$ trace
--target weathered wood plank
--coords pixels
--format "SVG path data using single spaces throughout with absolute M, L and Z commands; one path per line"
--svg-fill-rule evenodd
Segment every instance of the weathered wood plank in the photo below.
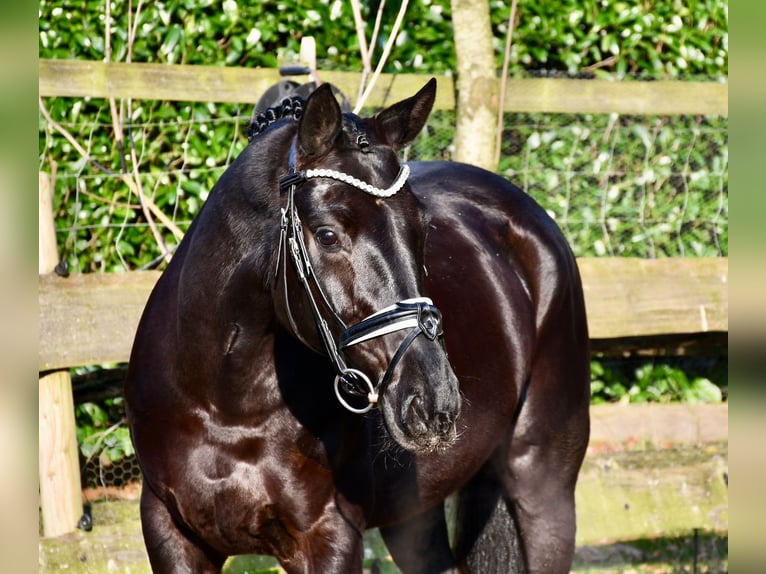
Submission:
M 39 442 L 38 457 L 40 504 L 44 535 L 51 537 L 58 536 L 75 531 L 82 509 L 79 458 L 71 376 L 67 368 L 60 371 L 41 373 L 39 379 L 38 438 Z M 59 260 L 55 231 L 53 205 L 53 192 L 50 177 L 42 171 L 39 175 L 39 274 L 47 274 L 54 270 Z
M 254 104 L 268 88 L 282 79 L 277 69 L 265 68 L 239 68 L 214 66 L 135 63 L 129 64 L 74 60 L 50 60 L 40 59 L 39 64 L 39 92 L 41 96 L 65 97 L 126 98 L 154 100 L 244 103 Z M 370 107 L 379 107 L 412 95 L 426 83 L 428 77 L 414 74 L 382 74 L 367 102 Z M 321 80 L 334 84 L 353 101 L 356 97 L 361 73 L 322 71 Z M 451 77 L 439 77 L 440 88 L 435 105 L 435 109 L 451 109 L 455 106 Z M 299 76 L 296 81 L 303 81 Z
M 281 79 L 277 69 L 138 63 L 130 64 L 75 60 L 52 60 L 40 59 L 39 64 L 39 91 L 41 96 L 65 97 L 130 98 L 153 100 L 229 102 L 254 104 L 265 90 Z M 662 115 L 687 114 L 728 115 L 728 85 L 714 82 L 655 81 L 651 82 L 542 78 L 538 79 L 509 79 L 504 106 L 507 112 L 654 114 Z M 367 103 L 370 107 L 380 107 L 410 96 L 423 86 L 429 76 L 418 74 L 382 74 Z M 353 101 L 356 97 L 361 74 L 354 72 L 321 71 L 321 80 L 333 83 Z M 435 109 L 455 109 L 453 77 L 440 75 Z
M 651 260 L 620 258 L 583 258 L 578 261 L 583 279 L 589 320 L 590 336 L 595 339 L 720 331 L 728 332 L 728 258 Z M 49 275 L 40 277 L 40 330 L 39 369 L 43 370 L 73 366 L 127 361 L 140 314 L 159 273 L 155 272 L 133 272 L 124 274 L 96 275 L 76 275 L 66 278 Z
M 39 285 L 40 330 L 39 349 L 39 370 L 45 370 L 82 365 L 122 362 L 127 361 L 140 316 L 152 288 L 159 277 L 159 272 L 132 272 L 121 274 L 81 274 L 63 278 L 52 274 L 40 276 Z
M 254 103 L 267 88 L 280 80 L 278 69 L 257 69 L 224 67 L 135 63 L 131 64 L 76 60 L 39 60 L 39 92 L 41 96 L 116 98 L 134 98 L 139 99 Z
M 55 537 L 75 531 L 83 509 L 81 490 L 80 471 L 71 376 L 69 370 L 60 370 L 41 376 L 39 380 L 38 427 L 39 449 L 38 453 L 40 505 L 44 536 Z
M 530 79 L 509 79 L 504 110 L 520 112 L 569 113 L 616 113 L 630 115 L 675 115 L 694 114 L 728 116 L 728 85 L 714 82 L 662 81 L 651 82 L 540 78 Z
M 651 403 L 633 404 L 609 404 L 591 405 L 590 412 L 591 427 L 589 444 L 598 448 L 604 443 L 619 444 L 648 444 L 659 445 L 684 444 L 699 444 L 728 441 L 728 403 L 700 404 L 677 403 L 671 404 L 661 404 Z
M 586 258 L 578 260 L 583 281 L 589 322 L 590 337 L 597 338 L 658 335 L 672 333 L 696 333 L 715 331 L 728 331 L 728 258 L 692 258 L 644 259 L 616 258 Z

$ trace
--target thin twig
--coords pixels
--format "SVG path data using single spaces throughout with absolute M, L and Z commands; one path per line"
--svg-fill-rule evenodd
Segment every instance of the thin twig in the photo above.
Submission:
M 44 104 L 42 97 L 39 97 L 39 104 L 40 110 L 47 122 L 69 142 L 81 156 L 98 169 L 112 176 L 118 175 L 113 171 L 97 162 L 66 129 L 53 119 Z
M 105 30 L 105 54 L 104 61 L 108 64 L 111 60 L 111 0 L 105 0 L 106 17 Z M 113 126 L 120 153 L 120 159 L 123 160 L 122 147 L 122 132 L 121 125 L 118 119 L 115 98 L 109 97 L 109 103 Z
M 357 101 L 361 98 L 367 85 L 367 82 L 372 71 L 371 64 L 377 43 L 377 39 L 381 25 L 386 2 L 382 0 L 379 4 L 370 42 L 368 47 L 366 57 L 368 64 L 363 71 L 357 96 Z
M 403 0 L 390 36 L 384 48 L 383 52 L 373 75 L 366 87 L 364 92 L 357 103 L 354 109 L 354 113 L 358 113 L 361 109 L 369 96 L 389 56 L 395 42 L 405 14 L 408 6 L 408 0 Z
M 127 168 L 124 157 L 124 141 L 122 125 L 122 116 L 117 112 L 116 101 L 114 97 L 109 97 L 110 114 L 112 119 L 112 124 L 122 169 L 122 172 L 127 172 Z M 111 62 L 111 0 L 106 0 L 106 17 L 105 40 L 105 62 Z
M 504 107 L 507 85 L 507 80 L 515 19 L 517 0 L 512 0 L 511 9 L 509 17 L 506 38 L 505 50 L 501 80 L 498 107 L 498 115 L 496 139 L 494 164 L 497 168 L 499 164 L 501 152 L 502 138 L 504 123 Z
M 133 49 L 141 10 L 143 2 L 143 0 L 139 0 L 136 10 L 135 21 L 131 22 L 132 8 L 132 0 L 130 1 L 128 17 L 129 19 L 129 36 L 127 56 L 126 58 L 127 64 L 132 62 Z
M 364 31 L 364 23 L 361 14 L 361 8 L 358 0 L 351 0 L 352 13 L 354 18 L 355 26 L 360 48 L 360 53 L 363 64 L 363 70 L 366 74 L 372 71 L 370 52 L 367 47 L 366 38 Z
M 127 172 L 127 168 L 124 157 L 122 119 L 122 104 L 120 107 L 120 113 L 118 113 L 115 97 L 109 97 L 109 103 L 110 113 L 121 166 L 123 173 Z M 105 32 L 105 62 L 111 62 L 111 0 L 105 0 L 106 21 Z M 115 252 L 120 260 L 124 268 L 128 269 L 129 267 L 119 248 L 119 243 L 122 237 L 125 222 L 129 219 L 126 211 L 123 217 L 123 226 L 119 228 L 117 236 L 114 240 L 115 244 Z M 117 204 L 117 194 L 113 194 L 113 198 L 110 203 L 109 214 L 111 217 Z M 109 228 L 108 235 L 110 242 L 113 236 L 113 231 Z M 128 207 L 130 204 L 130 196 L 128 196 L 127 201 Z M 83 188 L 82 192 L 87 194 L 86 190 Z
M 106 0 L 105 5 L 105 56 L 104 61 L 108 63 L 111 59 L 111 2 L 108 0 Z
M 383 14 L 386 3 L 386 0 L 381 0 L 379 5 L 371 38 L 369 48 L 369 56 L 371 61 L 375 48 L 377 44 L 377 37 L 378 37 L 382 21 Z
M 581 72 L 589 73 L 593 72 L 598 69 L 611 66 L 615 64 L 617 60 L 617 56 L 613 55 L 605 59 L 586 67 L 582 68 Z
M 125 424 L 123 421 L 119 421 L 111 426 L 100 433 L 95 433 L 91 436 L 98 436 L 98 439 L 93 447 L 93 450 L 90 456 L 86 459 L 86 463 L 91 461 L 96 454 L 100 455 L 102 451 L 97 451 L 97 450 L 109 435 L 113 433 Z
M 140 204 L 130 203 L 129 201 L 124 203 L 120 202 L 115 199 L 108 199 L 97 194 L 81 188 L 80 193 L 88 197 L 93 201 L 105 204 L 114 205 L 115 208 L 119 208 L 123 210 L 136 210 L 141 208 Z
M 159 247 L 167 262 L 171 260 L 171 254 L 166 245 L 163 238 L 156 225 L 152 216 L 153 211 L 150 206 L 156 206 L 152 200 L 145 195 L 138 170 L 139 162 L 136 155 L 135 142 L 131 130 L 130 141 L 130 154 L 132 169 L 132 184 L 131 189 L 135 190 L 138 196 L 145 217 L 155 239 Z M 135 19 L 132 18 L 132 0 L 129 10 L 129 20 L 128 24 L 129 28 L 128 48 L 126 57 L 127 63 L 132 63 L 132 54 L 143 0 L 139 0 L 136 9 Z M 162 218 L 157 213 L 157 217 L 166 224 L 171 221 L 162 212 Z M 132 108 L 132 98 L 128 102 L 129 116 Z M 127 179 L 130 177 L 128 173 L 124 173 L 122 179 Z M 180 240 L 180 236 L 176 237 Z
M 150 202 L 153 206 L 155 204 L 145 195 L 138 170 L 139 163 L 137 158 L 134 139 L 130 137 L 130 154 L 133 173 L 132 182 L 137 194 L 143 211 L 156 242 L 160 248 L 162 253 L 166 255 L 167 262 L 170 262 L 170 253 L 151 215 Z M 130 179 L 129 174 L 122 174 L 124 179 Z

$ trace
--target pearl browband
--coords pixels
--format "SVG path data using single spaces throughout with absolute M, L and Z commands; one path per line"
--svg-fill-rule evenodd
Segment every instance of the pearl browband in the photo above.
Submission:
M 345 183 L 374 196 L 385 198 L 395 195 L 405 184 L 410 172 L 409 165 L 403 164 L 397 177 L 390 187 L 386 189 L 378 188 L 360 180 L 355 177 L 345 173 L 329 169 L 309 169 L 304 171 L 303 174 L 306 179 L 315 178 L 330 178 Z
M 401 165 L 399 172 L 393 183 L 386 189 L 376 187 L 348 174 L 335 170 L 322 168 L 316 169 L 296 170 L 296 142 L 294 141 L 290 149 L 289 166 L 289 173 L 279 179 L 280 189 L 285 190 L 304 182 L 309 179 L 316 178 L 330 178 L 345 183 L 371 195 L 382 198 L 392 197 L 405 185 L 410 173 L 410 167 L 405 164 Z

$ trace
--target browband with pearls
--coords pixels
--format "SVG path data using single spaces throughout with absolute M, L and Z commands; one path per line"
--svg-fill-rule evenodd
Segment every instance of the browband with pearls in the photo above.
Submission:
M 350 185 L 362 191 L 377 197 L 387 198 L 396 194 L 405 184 L 410 172 L 409 166 L 405 164 L 401 166 L 399 173 L 392 185 L 385 189 L 378 188 L 360 180 L 350 175 L 330 169 L 313 169 L 305 170 L 304 175 L 307 179 L 312 178 L 330 178 Z
M 280 189 L 286 189 L 292 185 L 296 185 L 312 178 L 328 178 L 343 182 L 373 196 L 384 198 L 393 196 L 404 186 L 410 173 L 409 165 L 402 165 L 396 178 L 389 188 L 384 189 L 373 186 L 351 175 L 331 169 L 319 169 L 295 170 L 295 141 L 290 151 L 289 168 L 289 173 L 280 179 Z

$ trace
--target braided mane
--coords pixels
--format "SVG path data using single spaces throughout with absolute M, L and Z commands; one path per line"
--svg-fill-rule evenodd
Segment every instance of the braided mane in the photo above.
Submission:
M 262 112 L 254 113 L 247 130 L 248 142 L 252 141 L 254 137 L 265 131 L 270 126 L 279 120 L 290 118 L 299 120 L 303 112 L 304 99 L 298 96 L 291 96 L 283 99 L 277 106 L 268 108 Z

